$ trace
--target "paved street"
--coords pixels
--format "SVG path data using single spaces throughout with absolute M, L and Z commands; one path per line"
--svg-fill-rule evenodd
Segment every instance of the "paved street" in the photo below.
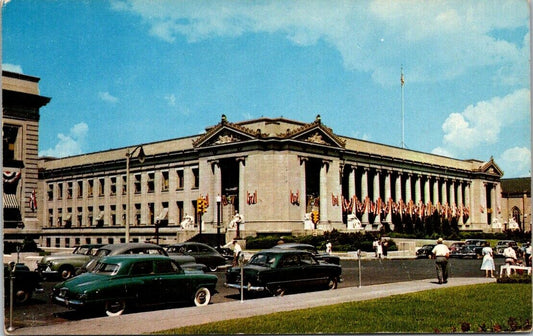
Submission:
M 373 259 L 369 260 L 361 260 L 361 285 L 363 289 L 368 286 L 389 283 L 393 283 L 435 278 L 434 261 L 425 259 L 418 260 L 412 259 L 384 259 L 378 260 Z M 13 325 L 18 328 L 66 323 L 70 321 L 76 321 L 103 316 L 99 315 L 86 316 L 50 303 L 47 296 L 52 286 L 57 282 L 44 282 L 45 294 L 36 295 L 29 304 L 14 308 Z M 483 273 L 479 269 L 481 261 L 468 259 L 450 259 L 450 277 L 482 277 Z M 339 285 L 339 289 L 359 286 L 359 260 L 342 260 L 344 282 Z M 219 279 L 217 286 L 219 293 L 213 297 L 211 306 L 216 306 L 223 303 L 239 301 L 240 297 L 235 289 L 224 288 L 224 272 L 215 272 Z M 9 325 L 9 311 L 6 307 L 5 317 L 6 325 Z M 333 296 L 339 295 L 338 290 L 327 294 Z M 497 269 L 499 264 L 503 263 L 503 259 L 496 259 Z M 149 310 L 164 309 L 170 307 L 156 307 Z

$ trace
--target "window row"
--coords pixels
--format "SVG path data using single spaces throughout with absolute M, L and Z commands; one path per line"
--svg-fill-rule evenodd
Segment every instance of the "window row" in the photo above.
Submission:
M 123 175 L 119 178 L 114 176 L 83 180 L 64 182 L 48 183 L 47 190 L 47 201 L 76 198 L 81 199 L 85 197 L 91 198 L 95 196 L 102 197 L 107 195 L 114 196 L 118 194 L 127 195 L 127 176 Z M 145 187 L 144 191 L 148 193 L 154 193 L 157 185 L 160 191 L 165 192 L 171 190 L 171 180 L 175 185 L 175 190 L 184 190 L 184 187 L 186 178 L 184 169 L 176 169 L 173 176 L 167 171 L 140 173 L 133 174 L 130 183 L 132 193 L 139 194 L 143 192 L 143 184 Z M 191 168 L 190 189 L 196 189 L 199 187 L 199 172 L 198 168 Z M 143 182 L 143 175 L 145 178 Z
M 126 222 L 127 207 L 125 203 L 118 207 L 114 204 L 107 207 L 103 205 L 96 207 L 90 206 L 86 207 L 64 208 L 58 208 L 54 213 L 54 209 L 48 209 L 48 227 L 53 228 L 92 227 L 117 226 L 124 226 Z M 188 214 L 184 213 L 184 201 L 178 201 L 169 208 L 169 202 L 162 202 L 156 210 L 154 203 L 148 203 L 144 204 L 138 203 L 132 204 L 132 209 L 130 209 L 130 224 L 137 225 L 155 225 L 153 224 L 166 225 L 169 223 L 169 215 L 171 223 L 181 223 L 184 218 Z M 194 209 L 197 200 L 191 201 L 191 208 Z

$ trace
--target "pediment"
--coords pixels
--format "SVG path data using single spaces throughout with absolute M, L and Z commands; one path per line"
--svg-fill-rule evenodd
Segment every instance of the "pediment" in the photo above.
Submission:
M 345 141 L 341 139 L 334 134 L 331 129 L 322 124 L 320 120 L 320 116 L 317 116 L 317 119 L 313 123 L 307 124 L 299 128 L 287 132 L 283 134 L 279 134 L 279 136 L 289 139 L 311 143 L 315 144 L 328 146 L 335 147 L 345 147 Z
M 221 145 L 226 145 L 232 143 L 240 142 L 254 139 L 258 137 L 258 132 L 246 128 L 232 123 L 228 123 L 224 115 L 222 120 L 219 124 L 212 128 L 205 134 L 194 141 L 193 142 L 193 146 L 197 148 L 200 147 L 205 147 Z
M 487 162 L 482 165 L 479 170 L 484 173 L 492 175 L 500 176 L 501 177 L 504 173 L 494 161 L 493 157 L 491 157 L 491 159 Z

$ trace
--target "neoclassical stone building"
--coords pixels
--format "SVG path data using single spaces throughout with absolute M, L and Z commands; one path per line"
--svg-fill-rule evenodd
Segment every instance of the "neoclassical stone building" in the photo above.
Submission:
M 71 246 L 82 243 L 111 243 L 152 239 L 156 236 L 163 243 L 185 240 L 197 233 L 219 233 L 227 241 L 234 237 L 269 233 L 300 234 L 334 229 L 343 230 L 379 230 L 384 223 L 392 225 L 392 213 L 424 217 L 438 210 L 442 216 L 457 218 L 460 230 L 491 231 L 501 205 L 500 179 L 503 174 L 492 158 L 486 162 L 475 160 L 460 160 L 356 139 L 339 135 L 322 123 L 319 115 L 311 123 L 278 118 L 263 118 L 231 123 L 223 115 L 219 123 L 206 129 L 203 134 L 59 159 L 43 158 L 39 166 L 39 187 L 42 191 L 42 205 L 39 209 L 43 246 Z M 205 204 L 205 212 L 197 213 L 198 200 Z
M 2 71 L 2 112 L 3 159 L 2 163 L 3 183 L 3 211 L 2 215 L 4 240 L 20 240 L 25 237 L 38 238 L 41 230 L 38 220 L 37 212 L 38 200 L 38 137 L 40 113 L 40 108 L 44 106 L 49 102 L 50 98 L 41 96 L 39 90 L 39 78 L 6 71 Z

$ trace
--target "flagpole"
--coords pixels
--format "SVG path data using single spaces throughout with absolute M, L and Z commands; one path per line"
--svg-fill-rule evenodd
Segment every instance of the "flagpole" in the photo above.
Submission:
M 401 147 L 405 149 L 404 134 L 404 89 L 404 82 L 403 69 L 403 65 L 401 68 L 401 116 L 402 132 Z

